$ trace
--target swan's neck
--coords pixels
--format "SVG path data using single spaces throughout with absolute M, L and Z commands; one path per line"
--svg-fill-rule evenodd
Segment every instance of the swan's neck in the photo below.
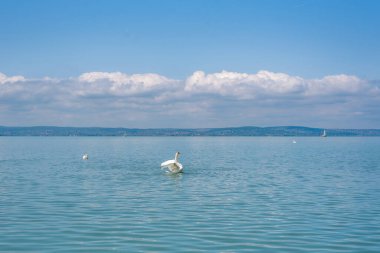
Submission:
M 177 152 L 175 155 L 175 160 L 174 158 L 175 162 L 178 162 L 178 158 L 179 154 Z

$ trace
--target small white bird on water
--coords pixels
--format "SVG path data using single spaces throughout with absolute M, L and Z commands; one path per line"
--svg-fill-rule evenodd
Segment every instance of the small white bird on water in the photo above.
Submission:
M 182 172 L 183 168 L 183 166 L 182 164 L 178 162 L 178 158 L 180 154 L 180 152 L 176 152 L 174 160 L 168 160 L 162 163 L 161 164 L 161 168 L 168 168 L 169 172 L 174 173 L 178 173 Z
M 89 154 L 85 153 L 82 158 L 84 160 L 88 160 L 88 155 Z

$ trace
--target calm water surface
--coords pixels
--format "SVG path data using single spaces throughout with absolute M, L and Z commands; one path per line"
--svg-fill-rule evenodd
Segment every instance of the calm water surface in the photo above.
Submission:
M 5 252 L 241 252 L 380 252 L 380 138 L 296 138 L 297 143 L 293 145 L 292 138 L 254 137 L 36 137 L 0 137 L 0 251 Z M 160 163 L 173 157 L 177 150 L 182 153 L 180 159 L 186 173 L 170 176 L 159 168 Z M 87 151 L 90 160 L 84 161 L 80 158 Z

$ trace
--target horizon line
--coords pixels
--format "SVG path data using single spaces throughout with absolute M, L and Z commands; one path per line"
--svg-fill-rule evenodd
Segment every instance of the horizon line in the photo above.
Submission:
M 131 127 L 115 127 L 93 126 L 64 126 L 46 125 L 42 125 L 20 126 L 14 126 L 0 125 L 0 127 L 15 128 L 35 128 L 39 127 L 43 128 L 43 127 L 66 128 L 87 128 L 110 129 L 136 129 L 143 130 L 166 129 L 188 130 L 211 129 L 220 129 L 243 128 L 266 128 L 285 127 L 308 128 L 312 129 L 329 130 L 380 130 L 380 128 L 332 128 L 314 127 L 298 125 L 282 125 L 262 126 L 246 125 L 241 126 L 211 127 L 153 127 L 149 128 Z

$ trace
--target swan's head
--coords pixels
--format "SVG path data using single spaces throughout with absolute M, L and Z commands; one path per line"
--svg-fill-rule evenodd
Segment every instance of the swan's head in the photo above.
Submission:
M 175 157 L 176 162 L 180 154 L 180 152 L 176 152 Z

